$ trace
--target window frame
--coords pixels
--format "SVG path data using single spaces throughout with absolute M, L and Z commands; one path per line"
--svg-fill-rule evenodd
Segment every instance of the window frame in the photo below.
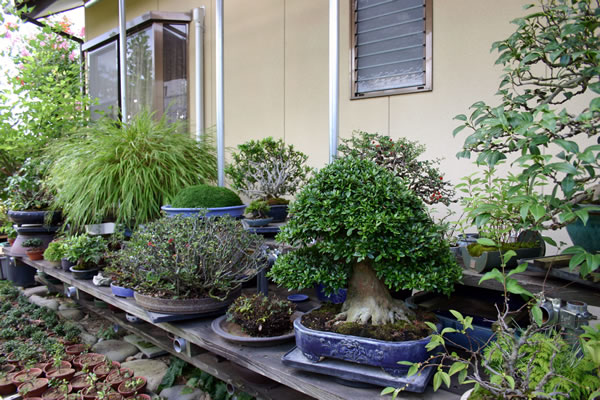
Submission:
M 350 100 L 354 100 L 413 93 L 425 92 L 433 90 L 433 84 L 432 80 L 433 76 L 432 70 L 433 64 L 432 60 L 433 50 L 433 41 L 432 37 L 433 33 L 433 0 L 424 0 L 425 6 L 425 84 L 401 88 L 393 88 L 361 93 L 357 93 L 357 86 L 356 49 L 357 45 L 356 40 L 356 23 L 355 19 L 357 4 L 358 0 L 349 0 L 350 2 L 350 65 L 351 76 L 350 87 Z
M 155 55 L 153 68 L 155 73 L 153 88 L 154 95 L 152 100 L 153 106 L 151 110 L 160 119 L 164 113 L 164 83 L 163 56 L 164 52 L 163 41 L 163 25 L 167 24 L 183 24 L 187 25 L 187 43 L 186 56 L 187 60 L 186 65 L 186 79 L 189 84 L 190 72 L 189 60 L 190 30 L 190 24 L 192 17 L 190 13 L 170 12 L 164 12 L 150 11 L 126 23 L 126 36 L 130 35 L 150 27 L 152 33 L 154 46 L 153 50 Z M 113 42 L 117 43 L 117 56 L 119 53 L 119 33 L 118 28 L 114 28 L 83 44 L 81 49 L 87 57 L 89 51 L 97 50 Z M 116 61 L 118 75 L 117 79 L 118 83 L 118 94 L 117 103 L 120 110 L 122 106 L 121 99 L 121 94 L 120 75 L 121 67 L 119 58 L 117 57 Z M 189 120 L 190 90 L 187 90 L 188 122 Z M 86 71 L 86 75 L 90 72 Z

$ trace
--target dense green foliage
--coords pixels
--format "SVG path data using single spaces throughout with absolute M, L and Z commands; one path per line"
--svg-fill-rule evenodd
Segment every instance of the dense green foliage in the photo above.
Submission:
M 415 141 L 411 141 L 405 138 L 401 138 L 395 141 L 388 136 L 357 131 L 348 139 L 343 139 L 338 148 L 339 152 L 345 156 L 349 155 L 373 161 L 377 164 L 388 169 L 405 182 L 406 186 L 427 204 L 443 203 L 447 205 L 453 200 L 454 192 L 450 183 L 444 180 L 442 172 L 438 168 L 440 160 L 418 160 L 426 150 L 425 146 Z
M 270 206 L 266 201 L 262 200 L 253 200 L 246 208 L 244 212 L 252 218 L 256 219 L 261 218 L 267 218 L 270 210 Z
M 126 242 L 123 249 L 110 258 L 111 270 L 118 271 L 117 275 L 126 274 L 129 278 L 119 277 L 119 279 L 129 279 L 138 292 L 156 297 L 177 298 L 199 298 L 204 297 L 223 298 L 243 282 L 248 280 L 264 266 L 265 259 L 260 249 L 263 243 L 262 238 L 245 230 L 240 222 L 228 217 L 213 218 L 200 215 L 193 217 L 176 216 L 172 218 L 163 218 L 149 223 L 134 233 L 130 241 Z
M 239 196 L 231 190 L 227 188 L 202 184 L 200 185 L 188 186 L 177 193 L 173 199 L 171 206 L 175 208 L 202 208 L 225 207 L 241 205 L 243 204 Z
M 43 254 L 44 259 L 48 261 L 55 262 L 60 262 L 62 258 L 66 256 L 66 251 L 64 241 L 60 239 L 55 239 L 49 243 L 46 249 Z
M 63 209 L 66 219 L 73 229 L 80 229 L 86 224 L 98 223 L 111 219 L 131 227 L 146 223 L 160 217 L 160 205 L 168 204 L 175 194 L 184 187 L 216 179 L 216 159 L 214 147 L 206 135 L 201 143 L 177 132 L 177 125 L 168 123 L 165 116 L 156 121 L 150 113 L 143 111 L 126 124 L 104 119 L 90 127 L 57 143 L 51 154 L 55 161 L 49 173 L 49 183 L 57 192 L 55 207 Z
M 517 158 L 511 165 L 517 179 L 512 186 L 523 193 L 518 199 L 517 205 L 523 220 L 528 222 L 526 229 L 558 229 L 579 218 L 585 224 L 588 218 L 588 210 L 575 207 L 578 203 L 600 200 L 600 146 L 597 141 L 600 127 L 600 34 L 600 8 L 596 0 L 541 0 L 536 8 L 532 3 L 524 8 L 535 7 L 529 14 L 512 21 L 518 27 L 509 37 L 493 44 L 492 49 L 499 53 L 496 63 L 505 66 L 498 93 L 500 98 L 498 104 L 491 105 L 483 101 L 474 102 L 471 115 L 459 115 L 455 118 L 464 122 L 453 131 L 455 135 L 466 128 L 469 133 L 458 157 L 469 157 L 476 152 L 478 162 L 493 166 L 506 157 Z M 578 254 L 573 258 L 572 267 L 582 262 L 581 271 L 583 275 L 598 268 L 600 257 L 586 253 L 582 248 L 575 248 L 568 251 Z M 586 102 L 574 101 L 579 95 Z M 489 214 L 487 210 L 480 210 L 481 215 Z M 555 245 L 551 239 L 545 238 L 549 243 Z
M 47 162 L 36 159 L 27 158 L 16 172 L 7 178 L 7 184 L 4 189 L 5 195 L 4 206 L 10 210 L 44 210 L 48 208 L 53 200 L 53 196 L 50 192 L 44 180 L 48 167 Z
M 92 267 L 99 263 L 107 249 L 106 241 L 100 236 L 90 236 L 86 234 L 74 235 L 64 240 L 62 245 L 65 257 L 70 261 L 77 264 L 77 268 L 84 269 L 87 267 Z
M 34 249 L 41 248 L 43 244 L 42 240 L 38 238 L 31 238 L 23 241 L 22 246 L 22 247 L 27 248 Z
M 424 203 L 391 172 L 368 160 L 345 156 L 320 170 L 298 195 L 290 210 L 294 216 L 277 237 L 277 240 L 299 247 L 279 257 L 269 274 L 278 283 L 290 288 L 305 288 L 320 283 L 331 289 L 345 287 L 353 264 L 365 260 L 370 260 L 377 275 L 389 288 L 398 289 L 415 288 L 449 293 L 462 272 L 448 250 L 448 244 L 441 239 L 440 228 L 433 223 L 424 208 Z
M 294 149 L 293 145 L 286 145 L 282 139 L 275 140 L 271 136 L 260 140 L 252 140 L 238 146 L 238 152 L 232 154 L 232 162 L 224 171 L 231 180 L 232 188 L 251 199 L 260 199 L 270 201 L 278 199 L 274 204 L 281 204 L 280 198 L 287 195 L 293 195 L 300 187 L 306 183 L 307 178 L 311 171 L 309 167 L 304 165 L 309 156 Z

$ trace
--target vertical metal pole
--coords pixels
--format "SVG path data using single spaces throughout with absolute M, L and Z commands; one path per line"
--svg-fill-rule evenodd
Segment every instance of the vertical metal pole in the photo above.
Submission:
M 339 115 L 339 0 L 329 0 L 329 162 L 332 163 L 337 153 L 338 137 L 339 125 L 338 127 Z
M 127 122 L 128 117 L 126 99 L 126 90 L 127 84 L 126 79 L 127 73 L 126 75 L 127 66 L 126 62 L 127 46 L 126 30 L 125 11 L 125 0 L 119 0 L 119 62 L 120 70 L 121 112 L 123 122 Z
M 224 60 L 223 44 L 224 38 L 223 32 L 224 12 L 224 0 L 216 0 L 216 33 L 215 37 L 216 43 L 216 114 L 217 136 L 217 154 L 218 186 L 224 186 L 224 68 L 223 70 Z
M 196 43 L 195 56 L 195 76 L 196 108 L 196 140 L 200 141 L 205 126 L 204 117 L 204 66 L 204 30 L 205 8 L 204 6 L 193 9 L 193 17 L 195 24 L 195 39 Z

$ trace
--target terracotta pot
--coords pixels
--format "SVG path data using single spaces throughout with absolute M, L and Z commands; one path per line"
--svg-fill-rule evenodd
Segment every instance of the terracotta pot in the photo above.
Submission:
M 44 378 L 35 378 L 35 379 L 23 383 L 18 386 L 18 392 L 21 393 L 27 390 L 27 393 L 22 395 L 22 397 L 27 398 L 34 397 L 38 397 L 45 392 L 48 386 L 48 379 Z
M 105 382 L 111 385 L 113 389 L 117 390 L 119 385 L 126 379 L 130 378 L 134 376 L 133 370 L 126 368 L 121 368 L 117 371 L 113 371 L 106 376 Z
M 16 239 L 17 238 L 9 238 L 7 239 L 9 246 L 11 246 L 12 247 Z
M 96 400 L 97 398 L 97 392 L 101 390 L 104 391 L 112 391 L 111 387 L 105 383 L 101 382 L 97 382 L 94 387 L 88 387 L 85 389 L 81 391 L 81 396 L 82 394 L 83 399 L 90 400 Z
M 80 375 L 76 375 L 71 379 L 70 383 L 74 392 L 79 392 L 89 386 L 86 379 L 87 378 L 87 374 L 78 374 Z
M 65 380 L 70 381 L 73 377 L 76 371 L 72 368 L 51 368 L 46 375 L 49 378 L 54 378 L 60 380 Z
M 36 249 L 32 250 L 27 250 L 26 253 L 29 259 L 33 261 L 36 260 L 43 260 L 43 256 L 44 250 L 42 249 Z
M 135 393 L 139 393 L 143 392 L 147 384 L 147 381 L 145 377 L 134 377 L 128 379 L 124 381 L 119 385 L 117 391 L 125 397 L 133 396 Z M 128 386 L 135 382 L 134 386 Z
M 65 393 L 64 391 L 60 391 L 58 387 L 56 387 L 48 388 L 41 396 L 42 399 L 47 400 L 53 400 L 64 399 L 64 397 L 72 391 L 72 387 L 69 383 L 67 386 L 67 392 Z
M 150 400 L 152 399 L 150 395 L 141 393 L 127 398 L 127 400 Z
M 109 393 L 107 397 L 107 400 L 123 400 L 124 398 L 121 394 L 116 392 L 111 392 L 113 393 Z M 150 398 L 149 400 L 151 400 Z
M 13 385 L 17 386 L 25 382 L 30 381 L 41 376 L 44 370 L 37 368 L 32 368 L 30 369 L 21 371 L 13 375 L 12 379 Z
M 43 369 L 45 374 L 47 375 L 50 371 L 59 369 L 65 369 L 72 368 L 72 364 L 68 361 L 62 360 L 60 362 L 60 366 L 59 368 L 55 367 L 53 363 L 47 363 L 45 367 Z
M 8 374 L 16 371 L 16 366 L 12 364 L 5 364 L 0 367 L 0 371 L 5 373 Z
M 0 396 L 7 396 L 11 394 L 16 392 L 16 387 L 13 383 L 11 377 L 7 376 L 7 377 L 0 379 Z
M 77 343 L 79 344 L 75 344 L 65 347 L 65 352 L 70 355 L 78 355 L 89 348 L 89 346 L 85 344 L 81 343 Z
M 95 366 L 93 370 L 94 374 L 100 379 L 102 379 L 106 377 L 112 370 L 118 370 L 120 367 L 120 363 L 115 361 L 112 361 L 111 365 L 107 365 L 106 363 L 102 363 Z
M 83 369 L 83 365 L 87 365 L 88 371 L 91 371 L 97 365 L 105 361 L 107 356 L 101 354 L 95 353 L 85 353 L 75 358 L 73 361 L 74 366 L 79 370 Z

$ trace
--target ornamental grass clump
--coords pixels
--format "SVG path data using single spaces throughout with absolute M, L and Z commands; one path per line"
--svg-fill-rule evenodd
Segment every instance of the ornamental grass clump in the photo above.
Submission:
M 49 182 L 58 192 L 54 205 L 66 213 L 66 221 L 74 229 L 80 229 L 86 224 L 99 223 L 109 219 L 132 228 L 159 218 L 161 205 L 169 203 L 178 191 L 187 186 L 213 181 L 216 177 L 216 159 L 214 147 L 209 136 L 204 134 L 202 142 L 197 142 L 186 135 L 178 133 L 178 125 L 169 123 L 164 116 L 157 121 L 151 113 L 144 111 L 126 123 L 103 118 L 91 127 L 58 142 L 50 152 L 53 162 L 49 175 Z
M 290 211 L 294 216 L 277 236 L 277 240 L 292 245 L 295 249 L 279 257 L 269 274 L 277 283 L 292 289 L 310 288 L 321 282 L 330 292 L 348 286 L 347 298 L 337 319 L 353 322 L 380 324 L 409 319 L 414 315 L 403 302 L 393 299 L 388 289 L 418 289 L 451 293 L 454 284 L 463 274 L 449 250 L 449 245 L 441 237 L 441 229 L 428 216 L 423 202 L 393 173 L 369 160 L 353 157 L 345 157 L 336 160 L 318 172 L 299 194 Z
M 243 203 L 239 196 L 229 189 L 227 188 L 202 184 L 187 187 L 178 192 L 174 198 L 171 206 L 175 208 L 205 208 L 226 207 L 242 205 Z
M 130 241 L 126 242 L 123 249 L 111 258 L 110 263 L 115 269 L 125 264 L 133 277 L 137 292 L 155 297 L 180 299 L 209 297 L 222 299 L 261 270 L 265 265 L 266 260 L 262 250 L 263 238 L 245 231 L 240 222 L 226 216 L 217 218 L 200 216 L 189 217 L 177 216 L 171 218 L 165 218 L 149 223 L 134 233 Z

